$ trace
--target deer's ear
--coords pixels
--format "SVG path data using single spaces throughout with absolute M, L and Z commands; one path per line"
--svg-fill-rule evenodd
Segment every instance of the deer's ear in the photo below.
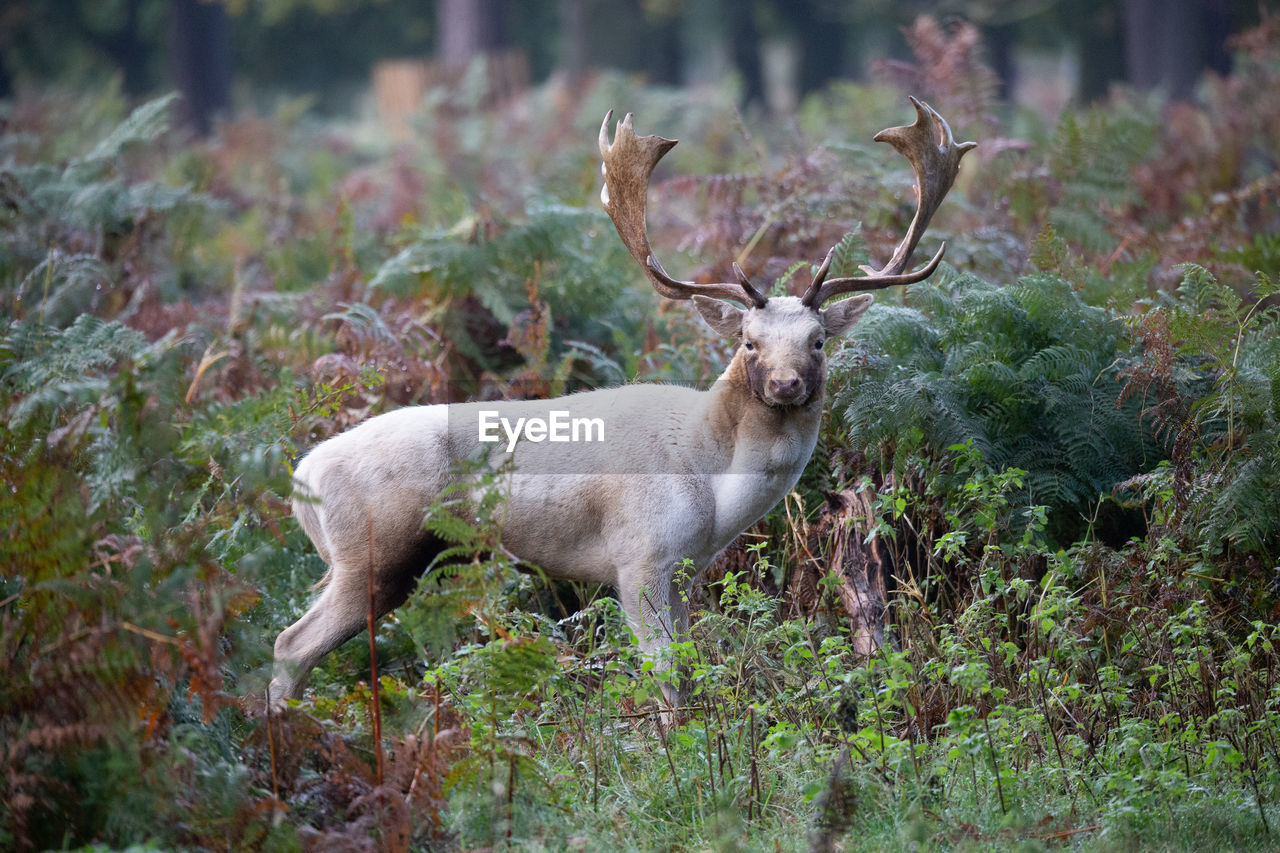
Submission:
M 705 322 L 718 333 L 726 337 L 737 337 L 741 334 L 744 311 L 733 306 L 722 300 L 695 294 L 692 298 L 695 307 Z
M 845 334 L 861 317 L 868 309 L 874 300 L 872 294 L 861 294 L 856 296 L 833 303 L 821 312 L 823 325 L 828 337 L 834 337 Z

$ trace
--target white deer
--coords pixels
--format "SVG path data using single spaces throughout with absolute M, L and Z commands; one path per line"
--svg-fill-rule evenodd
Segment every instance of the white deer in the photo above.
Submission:
M 328 567 L 320 595 L 303 617 L 278 635 L 270 697 L 276 702 L 300 696 L 306 677 L 320 659 L 365 628 L 371 600 L 379 618 L 402 604 L 444 544 L 424 529 L 424 514 L 445 489 L 459 481 L 459 461 L 483 456 L 512 465 L 502 523 L 502 546 L 549 577 L 612 585 L 643 650 L 653 655 L 687 630 L 687 610 L 677 575 L 686 558 L 699 569 L 791 491 L 810 458 L 818 435 L 826 377 L 825 341 L 848 331 L 874 299 L 869 293 L 820 307 L 835 295 L 921 281 L 935 271 L 946 245 L 920 270 L 904 274 L 912 253 L 957 173 L 961 156 L 976 143 L 956 143 L 945 119 L 913 97 L 917 122 L 876 134 L 911 161 L 919 204 L 909 230 L 886 265 L 859 277 L 826 279 L 835 250 L 829 252 L 803 297 L 764 297 L 735 264 L 736 283 L 698 284 L 672 279 L 652 254 L 644 217 L 651 171 L 676 141 L 634 134 L 631 114 L 621 121 L 610 144 L 607 114 L 599 137 L 605 183 L 601 198 L 622 239 L 659 294 L 670 299 L 689 300 L 714 331 L 739 341 L 730 364 L 714 386 L 706 391 L 638 383 L 549 400 L 408 407 L 376 417 L 313 448 L 296 469 L 293 512 Z M 601 427 L 601 441 L 556 442 L 574 422 Z M 508 439 L 523 417 L 519 441 Z M 497 430 L 498 416 L 508 419 L 504 433 Z

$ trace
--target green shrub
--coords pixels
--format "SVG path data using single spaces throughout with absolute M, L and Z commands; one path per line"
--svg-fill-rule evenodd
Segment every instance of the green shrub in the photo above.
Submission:
M 911 453 L 923 452 L 940 461 L 954 445 L 970 445 L 992 472 L 1014 467 L 1024 472 L 1022 504 L 1049 507 L 1055 537 L 1064 544 L 1073 540 L 1096 503 L 1121 481 L 1153 467 L 1163 455 L 1139 418 L 1140 402 L 1120 399 L 1122 371 L 1130 361 L 1124 325 L 1105 310 L 1085 304 L 1067 281 L 1041 272 L 1004 288 L 968 275 L 954 274 L 910 287 L 907 296 L 910 306 L 876 305 L 855 329 L 851 340 L 832 360 L 833 427 L 850 446 L 884 470 L 901 472 Z

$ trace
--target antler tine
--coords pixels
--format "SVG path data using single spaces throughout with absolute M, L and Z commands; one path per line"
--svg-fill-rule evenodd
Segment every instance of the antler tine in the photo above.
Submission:
M 888 143 L 909 160 L 914 173 L 917 209 L 907 233 L 885 266 L 878 270 L 863 266 L 866 276 L 825 280 L 833 256 L 830 252 L 803 298 L 805 304 L 814 307 L 839 294 L 879 289 L 895 285 L 913 283 L 925 279 L 935 271 L 945 251 L 945 242 L 924 268 L 904 274 L 911 256 L 934 214 L 954 182 L 962 156 L 977 145 L 976 141 L 957 143 L 946 120 L 925 102 L 910 97 L 918 115 L 914 124 L 885 129 L 875 135 L 874 140 Z
M 740 281 L 702 284 L 675 279 L 667 274 L 653 252 L 647 235 L 646 198 L 651 175 L 657 163 L 678 142 L 654 135 L 637 136 L 633 130 L 632 114 L 628 113 L 617 125 L 613 141 L 609 140 L 608 127 L 614 113 L 609 110 L 598 135 L 605 184 L 601 194 L 601 201 L 628 250 L 645 271 L 655 290 L 664 297 L 676 300 L 688 300 L 697 294 L 762 307 L 767 298 L 752 286 L 740 269 L 734 268 Z

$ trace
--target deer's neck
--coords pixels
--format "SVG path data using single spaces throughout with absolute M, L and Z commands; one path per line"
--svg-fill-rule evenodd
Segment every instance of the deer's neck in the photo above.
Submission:
M 769 405 L 752 391 L 743 351 L 739 350 L 728 367 L 708 393 L 710 402 L 705 410 L 705 422 L 715 441 L 732 459 L 731 468 L 742 473 L 791 472 L 797 479 L 811 455 L 820 424 L 824 394 L 822 381 L 802 405 L 782 407 Z
M 710 477 L 715 496 L 714 532 L 709 550 L 713 553 L 726 545 L 744 529 L 769 512 L 795 485 L 813 452 L 820 423 L 823 393 L 819 386 L 803 405 L 791 407 L 772 407 L 752 393 L 744 360 L 740 351 L 726 371 L 709 391 L 702 424 L 707 431 L 719 463 Z

